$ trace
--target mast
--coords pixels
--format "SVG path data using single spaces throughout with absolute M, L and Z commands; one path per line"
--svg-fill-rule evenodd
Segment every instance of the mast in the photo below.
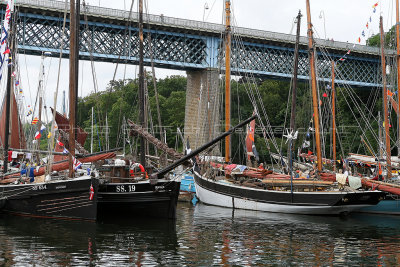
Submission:
M 391 155 L 390 146 L 389 125 L 388 115 L 387 100 L 387 95 L 386 74 L 386 66 L 384 50 L 384 40 L 383 23 L 383 19 L 381 15 L 380 20 L 380 36 L 381 54 L 382 76 L 383 89 L 384 119 L 385 129 L 386 151 L 387 175 L 387 179 L 391 179 Z
M 299 43 L 300 35 L 301 13 L 300 9 L 297 18 L 297 24 L 296 39 L 294 55 L 295 56 L 294 61 L 293 79 L 292 90 L 291 116 L 290 123 L 290 130 L 294 135 L 295 129 L 296 106 L 296 97 L 297 86 L 298 64 Z M 293 203 L 293 139 L 289 137 L 289 143 L 288 156 L 290 172 L 291 182 L 291 200 Z
M 94 125 L 93 127 L 94 123 L 93 125 L 94 117 L 94 107 L 92 107 L 91 122 L 91 135 L 90 150 L 92 154 L 93 152 L 93 147 L 94 131 Z
M 11 89 L 12 81 L 11 83 L 12 75 L 12 64 L 8 64 L 7 80 L 6 93 L 6 116 L 5 127 L 4 131 L 5 131 L 4 149 L 3 174 L 7 173 L 8 169 L 8 156 L 9 145 L 10 123 L 10 116 L 11 106 L 10 108 L 11 102 Z M 9 23 L 9 28 L 11 32 L 9 34 L 10 38 L 8 43 L 11 51 L 14 48 L 13 45 L 13 37 L 15 33 L 12 21 L 12 8 L 14 7 L 10 7 L 6 6 L 11 10 L 10 14 Z M 11 52 L 8 56 L 10 61 L 11 59 Z M 7 56 L 7 53 L 4 58 L 4 60 Z
M 62 105 L 63 114 L 66 118 L 67 115 L 66 114 L 65 97 L 66 99 L 65 94 L 65 89 L 63 92 L 63 98 L 62 102 L 63 100 Z
M 69 133 L 69 177 L 72 178 L 74 177 L 73 157 L 75 156 L 75 119 L 76 111 L 75 107 L 76 95 L 76 84 L 77 80 L 76 74 L 77 68 L 76 64 L 77 52 L 76 46 L 77 38 L 76 29 L 77 19 L 75 5 L 75 0 L 70 0 L 70 44 L 69 67 L 69 120 L 70 118 L 69 125 L 70 128 Z
M 144 42 L 143 35 L 143 0 L 139 0 L 139 94 L 140 110 L 139 114 L 140 120 L 140 125 L 144 128 L 146 128 L 144 116 L 145 109 L 144 96 L 144 78 L 143 55 L 143 40 Z M 145 154 L 146 145 L 144 137 L 140 136 L 140 162 L 143 167 L 146 168 L 145 156 L 146 152 Z
M 108 121 L 107 112 L 106 114 L 106 120 L 105 118 L 106 127 L 105 131 L 107 132 L 105 132 L 106 138 L 106 150 L 109 150 L 109 138 L 108 125 Z
M 225 52 L 225 108 L 225 131 L 229 131 L 230 127 L 231 114 L 230 109 L 231 101 L 230 70 L 230 63 L 231 33 L 230 18 L 231 14 L 230 7 L 230 0 L 225 0 L 226 24 L 226 29 Z M 230 136 L 225 136 L 225 161 L 230 162 L 231 152 Z
M 315 132 L 315 138 L 317 157 L 317 165 L 318 171 L 322 171 L 322 165 L 321 146 L 320 137 L 319 114 L 318 106 L 317 83 L 316 78 L 315 59 L 315 55 L 313 49 L 313 35 L 311 19 L 310 8 L 309 0 L 306 0 L 307 12 L 308 36 L 309 41 L 308 43 L 310 63 L 311 81 L 312 92 L 313 104 L 314 122 Z
M 299 9 L 299 12 L 297 16 L 297 23 L 296 40 L 294 54 L 295 57 L 294 60 L 293 80 L 292 87 L 292 98 L 291 113 L 290 128 L 294 133 L 295 129 L 295 125 L 296 101 L 297 81 L 298 69 L 298 58 L 299 46 L 300 32 L 301 16 L 301 12 Z
M 400 24 L 399 11 L 399 0 L 396 0 L 396 34 L 397 54 L 397 59 L 396 57 L 397 63 L 397 77 L 398 97 L 398 110 L 400 111 L 400 62 L 400 27 L 399 22 Z M 397 131 L 398 135 L 398 141 L 397 143 L 398 147 L 398 157 L 400 157 L 400 116 L 398 113 L 397 117 L 398 125 Z
M 294 54 L 294 62 L 293 73 L 292 94 L 291 112 L 290 127 L 290 131 L 295 132 L 295 128 L 296 106 L 296 101 L 297 95 L 296 97 L 297 86 L 298 64 L 298 58 L 300 33 L 301 17 L 301 11 L 299 10 L 297 17 L 297 23 L 296 40 Z M 290 172 L 292 169 L 292 164 L 293 152 L 292 141 L 289 142 L 288 156 L 290 168 Z
M 44 52 L 42 52 L 41 59 L 40 72 L 40 76 L 38 88 L 39 98 L 39 119 L 37 125 L 39 133 L 41 131 L 42 123 L 42 116 L 43 96 L 43 89 L 44 69 L 44 61 L 45 55 L 44 57 Z M 40 150 L 40 139 L 41 138 L 37 139 L 37 150 Z M 40 164 L 40 160 L 39 153 L 37 153 L 37 160 L 38 164 Z
M 332 61 L 332 71 L 331 69 L 332 75 L 332 119 L 332 138 L 333 158 L 333 163 L 334 161 L 333 167 L 333 171 L 336 171 L 336 128 L 335 109 L 335 71 L 334 73 L 335 64 L 333 60 Z

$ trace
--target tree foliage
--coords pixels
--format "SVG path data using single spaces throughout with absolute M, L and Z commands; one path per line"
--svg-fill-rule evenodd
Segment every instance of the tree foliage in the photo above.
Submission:
M 91 124 L 91 110 L 94 106 L 96 125 L 94 139 L 95 151 L 103 150 L 105 142 L 104 127 L 105 116 L 107 113 L 110 141 L 110 147 L 122 147 L 122 141 L 121 130 L 123 118 L 129 119 L 135 122 L 139 122 L 138 90 L 138 79 L 134 80 L 110 82 L 106 91 L 101 92 L 79 99 L 78 106 L 78 124 L 82 126 L 89 132 Z M 262 161 L 268 162 L 270 160 L 269 153 L 279 150 L 285 155 L 287 150 L 286 139 L 282 139 L 283 127 L 289 127 L 290 113 L 290 82 L 277 80 L 258 80 L 258 93 L 266 113 L 259 107 L 260 113 L 264 121 L 269 121 L 271 125 L 279 147 L 275 150 L 270 140 L 265 141 L 262 132 L 256 130 L 256 145 Z M 170 147 L 175 147 L 176 137 L 176 127 L 183 129 L 184 125 L 186 96 L 186 77 L 180 76 L 171 76 L 157 81 L 157 86 L 162 122 L 167 131 L 167 142 Z M 362 116 L 349 99 L 345 89 L 337 88 L 336 116 L 340 140 L 337 150 L 346 154 L 349 152 L 370 154 L 361 142 L 362 131 L 359 126 L 365 129 L 365 122 L 356 122 Z M 295 147 L 300 147 L 309 128 L 313 126 L 312 102 L 310 89 L 308 83 L 299 83 L 297 88 L 296 127 L 299 131 L 299 137 L 295 143 Z M 231 82 L 231 95 L 232 121 L 233 126 L 253 113 L 254 107 L 248 95 L 251 90 L 244 80 Z M 324 122 L 325 144 L 325 157 L 330 157 L 331 149 L 331 127 L 330 98 L 321 96 L 325 93 L 330 97 L 331 91 L 321 84 L 320 92 L 322 121 Z M 150 75 L 146 75 L 146 81 L 148 92 L 149 106 L 148 113 L 155 127 L 154 134 L 159 138 L 157 112 L 153 83 Z M 245 162 L 244 135 L 235 134 L 232 138 L 233 162 Z M 353 89 L 363 108 L 370 108 L 373 104 L 370 99 L 370 94 L 376 92 L 360 89 Z M 377 125 L 371 123 L 374 134 L 370 131 L 365 131 L 365 137 L 376 151 L 377 146 L 372 136 L 377 133 Z M 375 117 L 380 108 L 380 104 L 375 104 L 372 110 Z M 89 139 L 85 145 L 87 150 L 90 146 Z M 378 99 L 375 103 L 380 103 L 379 98 L 381 94 L 377 94 Z M 314 150 L 313 145 L 307 149 Z M 258 130 L 261 123 L 257 122 Z M 223 78 L 219 84 L 223 84 Z

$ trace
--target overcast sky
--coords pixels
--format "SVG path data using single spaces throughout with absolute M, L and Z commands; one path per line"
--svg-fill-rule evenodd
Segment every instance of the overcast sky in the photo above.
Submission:
M 365 44 L 365 39 L 379 32 L 379 15 L 383 15 L 385 31 L 395 22 L 395 0 L 378 1 L 374 0 L 337 0 L 333 1 L 319 0 L 310 0 L 312 22 L 316 31 L 316 37 L 333 39 L 337 41 L 356 43 L 358 38 L 361 37 L 361 44 Z M 306 15 L 305 0 L 232 0 L 232 14 L 236 26 L 282 33 L 295 33 L 294 19 L 299 10 L 303 13 L 301 35 L 306 36 Z M 224 0 L 149 0 L 147 13 L 194 20 L 218 23 L 222 23 Z M 40 62 L 40 57 L 19 55 L 20 76 L 20 83 L 24 91 L 25 105 L 33 104 L 36 92 Z M 47 105 L 53 106 L 53 96 L 56 85 L 58 59 L 52 58 L 46 58 L 44 62 L 46 69 L 45 91 Z M 80 61 L 80 82 L 79 95 L 84 96 L 94 91 L 90 62 L 86 61 Z M 115 68 L 115 64 L 95 62 L 95 67 L 99 90 L 104 90 L 111 79 Z M 86 0 L 86 4 L 117 9 L 129 9 L 132 0 Z M 68 61 L 63 59 L 61 81 L 59 90 L 58 110 L 61 106 L 62 90 L 68 91 Z M 162 78 L 172 74 L 186 74 L 183 72 L 161 69 L 156 69 L 156 78 Z M 133 78 L 137 72 L 137 66 L 126 66 L 126 78 Z M 124 74 L 124 66 L 120 66 L 117 75 L 117 79 L 121 79 Z M 375 14 L 373 10 L 374 3 L 378 3 Z M 134 11 L 137 11 L 137 0 L 134 4 Z M 366 30 L 366 22 L 370 24 Z M 362 37 L 363 29 L 366 36 Z

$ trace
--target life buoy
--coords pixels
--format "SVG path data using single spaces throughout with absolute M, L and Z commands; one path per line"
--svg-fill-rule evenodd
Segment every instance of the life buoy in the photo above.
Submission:
M 145 168 L 140 164 L 138 164 L 139 167 L 142 173 L 146 172 L 145 171 Z
M 148 175 L 147 172 L 146 172 L 144 167 L 140 163 L 136 163 L 134 164 L 132 169 L 130 169 L 130 176 L 133 177 L 135 176 L 134 168 L 139 167 L 140 169 L 140 173 L 144 173 L 145 174 L 145 178 L 148 179 Z

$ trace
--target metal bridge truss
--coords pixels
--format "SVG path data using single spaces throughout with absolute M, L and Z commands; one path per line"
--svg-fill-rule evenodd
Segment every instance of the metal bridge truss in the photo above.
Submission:
M 156 67 L 184 70 L 197 69 L 218 68 L 220 62 L 224 62 L 221 46 L 223 39 L 215 34 L 202 35 L 196 31 L 192 33 L 184 33 L 180 31 L 158 30 L 149 29 L 145 26 L 144 33 L 145 63 L 150 64 L 150 49 L 153 49 L 153 58 Z M 138 64 L 138 28 L 115 24 L 93 21 L 81 21 L 80 46 L 80 59 L 89 60 L 91 51 L 94 61 L 113 62 L 132 64 Z M 247 73 L 262 77 L 270 77 L 284 79 L 291 79 L 293 69 L 294 48 L 282 45 L 251 42 L 245 41 L 240 46 L 232 43 L 232 73 L 241 74 Z M 17 26 L 17 35 L 20 53 L 39 55 L 43 52 L 48 51 L 55 57 L 59 56 L 63 20 L 61 12 L 53 16 L 20 12 Z M 342 62 L 337 60 L 346 52 L 337 50 L 336 54 L 330 54 L 331 58 L 338 62 L 337 69 L 337 82 L 362 87 L 379 87 L 381 79 L 380 72 L 380 59 L 375 55 L 358 57 L 350 55 Z M 323 58 L 319 52 L 317 67 L 320 80 L 329 82 L 331 78 L 331 62 Z M 306 80 L 309 74 L 309 64 L 307 51 L 301 49 L 299 63 L 299 78 Z M 64 37 L 63 55 L 68 58 L 69 52 L 69 30 Z

